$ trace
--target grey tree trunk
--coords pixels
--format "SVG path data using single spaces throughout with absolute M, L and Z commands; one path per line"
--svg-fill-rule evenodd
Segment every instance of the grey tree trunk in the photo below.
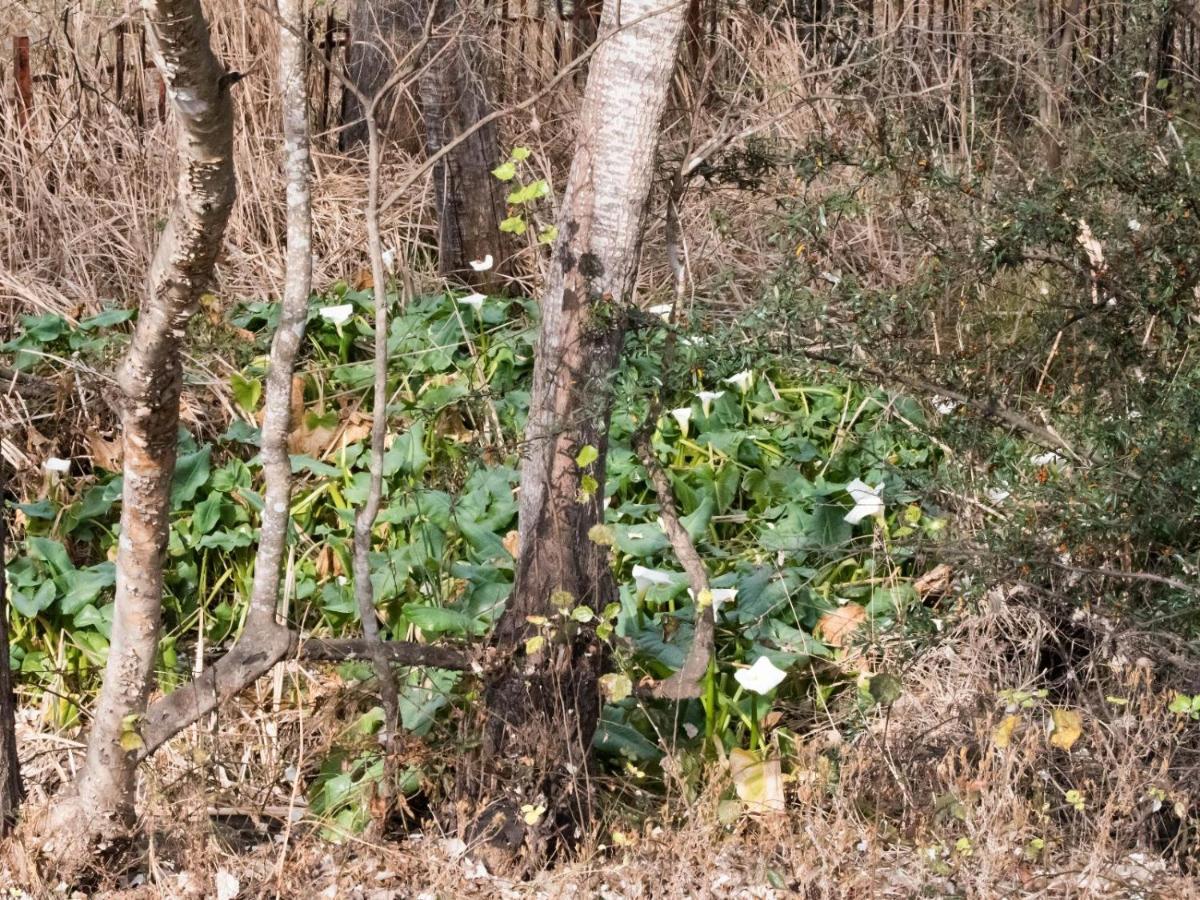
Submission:
M 15 728 L 15 711 L 16 701 L 9 653 L 7 592 L 5 563 L 7 547 L 8 525 L 4 498 L 7 487 L 6 464 L 0 459 L 0 834 L 6 834 L 15 822 L 23 796 L 23 789 Z
M 188 322 L 211 278 L 235 194 L 231 88 L 232 81 L 211 50 L 209 31 L 199 0 L 149 0 L 144 5 L 155 66 L 163 75 L 179 132 L 178 149 L 181 167 L 175 203 L 150 268 L 147 297 L 142 305 L 132 344 L 118 375 L 122 398 L 124 480 L 112 638 L 101 691 L 94 711 L 86 758 L 74 789 L 74 798 L 57 804 L 50 828 L 65 835 L 108 833 L 121 827 L 132 813 L 135 771 L 142 740 L 139 732 L 158 650 L 164 561 L 169 529 L 169 497 L 175 461 L 182 370 L 180 347 Z
M 557 609 L 586 605 L 598 611 L 617 596 L 606 549 L 591 529 L 602 522 L 612 374 L 622 348 L 627 312 L 632 305 L 645 214 L 652 181 L 657 140 L 684 21 L 686 5 L 655 0 L 624 0 L 606 4 L 600 27 L 601 45 L 592 60 L 572 165 L 559 217 L 559 236 L 543 301 L 525 453 L 521 467 L 520 555 L 513 595 L 497 630 L 496 641 L 512 662 L 488 687 L 484 759 L 490 770 L 487 787 L 505 815 L 522 805 L 544 803 L 551 812 L 527 839 L 535 856 L 556 836 L 564 836 L 592 812 L 583 775 L 600 709 L 598 682 L 605 654 L 591 624 L 559 628 L 543 645 L 526 642 L 539 634 L 527 617 L 552 617 Z M 586 446 L 595 448 L 594 460 L 581 467 L 576 461 Z M 484 814 L 484 826 L 496 818 Z

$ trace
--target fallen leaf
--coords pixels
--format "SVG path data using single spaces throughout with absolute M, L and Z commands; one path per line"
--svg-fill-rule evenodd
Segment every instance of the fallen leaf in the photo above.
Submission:
M 817 625 L 816 630 L 827 644 L 834 647 L 844 647 L 859 625 L 867 620 L 867 610 L 861 605 L 850 603 L 844 606 L 831 611 L 822 616 Z
M 936 595 L 943 593 L 950 588 L 952 571 L 950 566 L 945 564 L 940 564 L 914 581 L 913 586 L 919 596 Z
M 352 282 L 355 291 L 371 290 L 374 286 L 374 282 L 372 273 L 370 269 L 365 267 L 359 269 Z
M 1020 720 L 1020 717 L 1016 715 L 1007 715 L 993 731 L 992 736 L 993 743 L 997 748 L 1004 749 L 1010 745 L 1014 731 Z
M 93 465 L 111 472 L 118 472 L 122 471 L 123 448 L 121 439 L 117 437 L 109 441 L 95 432 L 88 434 L 87 442 L 89 453 L 92 459 Z
M 1078 711 L 1063 709 L 1055 709 L 1051 711 L 1053 727 L 1050 737 L 1050 745 L 1068 752 L 1081 735 L 1083 722 L 1082 716 Z
M 238 878 L 231 873 L 223 869 L 219 869 L 215 876 L 215 880 L 216 896 L 217 900 L 234 900 L 239 894 L 241 890 L 241 886 Z
M 747 813 L 779 813 L 784 811 L 785 803 L 780 758 L 763 759 L 759 753 L 734 747 L 728 755 L 731 774 L 738 797 L 744 803 Z
M 515 530 L 510 530 L 501 541 L 504 548 L 515 561 L 519 556 L 520 545 L 519 532 Z

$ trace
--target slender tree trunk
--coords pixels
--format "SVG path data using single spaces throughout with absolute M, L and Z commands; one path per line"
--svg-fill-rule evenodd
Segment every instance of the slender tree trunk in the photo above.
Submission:
M 572 165 L 559 217 L 559 235 L 543 302 L 525 453 L 521 468 L 520 551 L 514 592 L 495 636 L 511 664 L 488 684 L 484 760 L 491 768 L 486 791 L 500 800 L 492 806 L 512 823 L 511 811 L 524 804 L 544 804 L 551 813 L 525 837 L 534 858 L 547 849 L 544 842 L 565 834 L 592 811 L 583 776 L 600 709 L 598 682 L 605 654 L 591 624 L 571 622 L 555 612 L 583 605 L 599 611 L 617 596 L 606 547 L 594 528 L 602 522 L 612 374 L 622 348 L 627 312 L 631 305 L 659 129 L 684 22 L 687 4 L 650 0 L 627 0 L 606 4 L 601 23 L 601 45 L 592 60 Z M 549 618 L 558 627 L 548 635 L 529 622 L 529 616 Z M 493 825 L 497 816 L 483 814 L 480 824 Z
M 178 149 L 181 167 L 177 197 L 150 268 L 148 288 L 132 343 L 119 374 L 123 406 L 124 481 L 112 636 L 102 689 L 95 708 L 86 759 L 75 786 L 75 801 L 57 805 L 53 827 L 73 834 L 114 831 L 132 813 L 135 769 L 142 740 L 139 733 L 158 649 L 164 560 L 169 530 L 169 496 L 174 469 L 182 372 L 180 349 L 187 324 L 211 278 L 235 193 L 233 162 L 231 80 L 211 50 L 209 32 L 199 0 L 158 0 L 144 4 L 156 67 L 163 75 L 179 130 Z
M 502 275 L 508 271 L 506 248 L 513 246 L 498 229 L 505 216 L 505 187 L 490 172 L 502 160 L 497 123 L 493 122 L 475 131 L 435 165 L 433 176 L 438 224 L 439 273 L 446 277 L 454 277 L 478 289 L 493 292 L 500 288 Z M 492 111 L 492 102 L 486 87 L 494 81 L 485 70 L 485 58 L 478 29 L 462 0 L 434 0 L 431 38 L 426 50 L 426 64 L 420 80 L 421 109 L 426 131 L 426 148 L 429 155 L 435 154 Z M 492 256 L 493 267 L 477 272 L 468 263 Z
M 1058 41 L 1047 76 L 1047 83 L 1043 93 L 1042 125 L 1046 167 L 1053 172 L 1061 168 L 1064 143 L 1062 109 L 1066 102 L 1071 78 L 1071 64 L 1077 28 L 1077 19 L 1081 0 L 1069 0 L 1063 10 L 1063 21 Z M 1052 34 L 1056 30 L 1057 20 L 1054 6 L 1049 6 L 1048 11 L 1049 27 L 1048 32 Z
M 7 511 L 4 499 L 7 487 L 6 465 L 0 460 L 0 834 L 7 833 L 15 822 L 23 795 L 23 789 L 15 730 L 15 711 L 16 703 L 9 651 L 7 590 L 5 569 L 7 546 Z
M 281 570 L 290 519 L 292 475 L 287 443 L 291 427 L 292 378 L 299 349 L 304 337 L 312 280 L 312 241 L 310 136 L 303 28 L 302 0 L 277 0 L 280 25 L 279 78 L 283 125 L 283 168 L 286 196 L 286 262 L 280 317 L 272 345 L 266 381 L 261 453 L 265 486 L 263 511 L 250 602 L 243 632 L 227 655 L 208 667 L 198 678 L 154 703 L 148 708 L 142 730 L 143 744 L 139 754 L 143 758 L 183 728 L 213 710 L 270 669 L 288 652 L 293 642 L 289 629 L 277 619 Z

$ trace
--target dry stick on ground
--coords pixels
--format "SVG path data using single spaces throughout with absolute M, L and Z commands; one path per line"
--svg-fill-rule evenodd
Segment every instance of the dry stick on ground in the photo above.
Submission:
M 108 660 L 89 738 L 87 758 L 74 788 L 73 800 L 57 804 L 49 824 L 52 832 L 71 843 L 119 826 L 132 811 L 138 720 L 144 712 L 158 647 L 165 553 L 169 529 L 169 499 L 174 470 L 182 374 L 180 347 L 188 321 L 209 281 L 235 195 L 231 80 L 211 50 L 208 27 L 198 0 L 161 0 L 146 5 L 150 41 L 158 69 L 167 81 L 179 131 L 179 153 L 183 163 L 176 201 L 150 268 L 147 297 L 119 377 L 123 398 L 124 480 L 114 616 Z

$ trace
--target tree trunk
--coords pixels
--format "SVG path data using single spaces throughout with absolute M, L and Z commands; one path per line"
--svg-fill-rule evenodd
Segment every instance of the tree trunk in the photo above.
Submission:
M 9 652 L 7 592 L 5 562 L 7 539 L 7 517 L 4 499 L 7 487 L 7 475 L 4 462 L 0 460 L 0 834 L 8 833 L 15 821 L 23 795 L 23 789 L 15 730 L 15 698 Z
M 1069 0 L 1063 9 L 1064 18 L 1058 43 L 1054 53 L 1042 99 L 1042 127 L 1046 167 L 1049 171 L 1056 172 L 1061 167 L 1064 145 L 1062 109 L 1067 101 L 1072 69 L 1071 63 L 1075 42 L 1078 14 L 1082 0 Z M 1056 30 L 1055 6 L 1049 6 L 1048 11 L 1050 35 Z
M 111 832 L 132 814 L 135 769 L 142 740 L 138 730 L 150 687 L 158 647 L 164 558 L 169 534 L 169 499 L 175 460 L 182 371 L 180 348 L 187 324 L 211 278 L 235 194 L 230 78 L 211 50 L 209 32 L 199 0 L 157 0 L 144 5 L 156 67 L 163 75 L 179 129 L 178 149 L 182 167 L 175 202 L 150 269 L 148 288 L 132 343 L 118 376 L 123 403 L 124 480 L 112 638 L 102 687 L 95 709 L 86 758 L 75 787 L 74 802 L 61 802 L 55 808 L 52 828 L 73 835 Z
M 603 499 L 612 374 L 622 348 L 627 312 L 632 304 L 644 217 L 652 180 L 658 133 L 682 30 L 687 5 L 656 0 L 627 0 L 606 5 L 601 24 L 601 45 L 592 60 L 571 170 L 559 218 L 559 237 L 543 302 L 525 453 L 521 468 L 520 549 L 514 592 L 496 633 L 496 642 L 512 663 L 488 685 L 484 762 L 491 767 L 485 788 L 511 827 L 515 807 L 543 804 L 552 812 L 526 838 L 534 857 L 591 814 L 584 773 L 600 709 L 598 682 L 605 654 L 592 625 L 570 621 L 569 610 L 581 604 L 600 611 L 617 596 L 607 550 L 594 528 L 603 522 Z M 558 627 L 549 633 L 528 621 L 530 617 L 545 617 Z M 493 826 L 498 817 L 485 812 L 479 824 Z
M 510 268 L 506 263 L 512 243 L 498 229 L 505 216 L 505 186 L 490 173 L 502 160 L 497 123 L 493 122 L 475 130 L 434 166 L 433 177 L 438 225 L 439 274 L 459 280 L 484 292 L 495 292 L 501 288 L 501 278 Z M 420 81 L 421 110 L 425 126 L 427 154 L 433 155 L 493 111 L 487 87 L 494 80 L 488 76 L 479 32 L 462 0 L 434 0 L 433 30 L 425 54 L 425 66 Z M 492 256 L 492 268 L 476 272 L 468 263 Z
M 425 0 L 355 0 L 349 11 L 349 45 L 346 51 L 346 76 L 367 99 L 373 98 L 382 90 L 394 73 L 396 63 L 413 44 L 413 22 L 417 23 L 416 34 L 420 35 L 424 22 Z M 398 141 L 405 150 L 416 153 L 421 147 L 421 128 L 420 115 L 411 93 L 402 85 L 377 111 L 382 133 Z M 342 94 L 341 119 L 342 129 L 339 136 L 339 149 L 346 151 L 367 143 L 368 131 L 363 105 L 351 90 Z

